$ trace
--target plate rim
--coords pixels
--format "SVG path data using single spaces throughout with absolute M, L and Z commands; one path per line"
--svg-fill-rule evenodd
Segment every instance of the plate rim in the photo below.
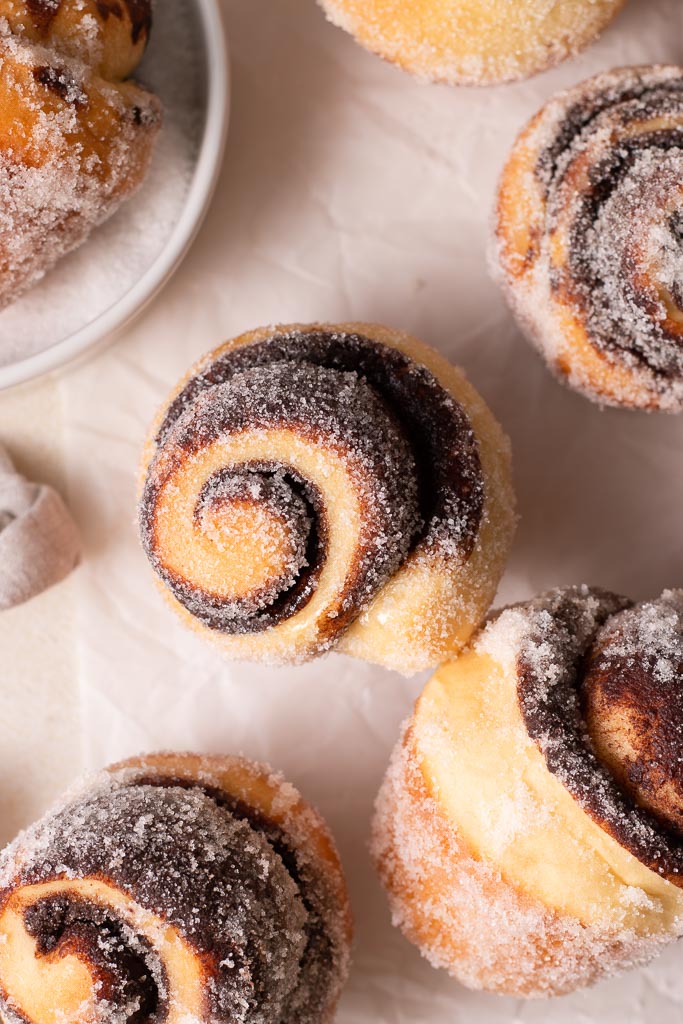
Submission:
M 113 339 L 114 335 L 137 318 L 168 282 L 183 261 L 203 222 L 214 194 L 222 166 L 229 122 L 231 98 L 230 63 L 226 28 L 216 0 L 193 0 L 200 16 L 206 55 L 207 77 L 207 97 L 205 122 L 198 156 L 185 203 L 180 216 L 165 246 L 137 283 L 108 309 L 82 328 L 43 351 L 0 368 L 0 391 L 29 382 L 61 368 L 97 346 Z

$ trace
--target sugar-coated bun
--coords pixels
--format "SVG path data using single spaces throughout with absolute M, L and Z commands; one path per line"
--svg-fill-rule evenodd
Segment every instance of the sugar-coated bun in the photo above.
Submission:
M 150 35 L 152 20 L 152 0 L 0 0 L 0 16 L 6 19 L 12 32 L 32 42 L 52 46 L 65 56 L 79 59 L 91 66 L 102 77 L 113 81 L 127 79 L 134 71 L 142 58 Z
M 143 0 L 62 0 L 0 0 L 0 269 L 0 309 L 36 283 L 63 256 L 83 243 L 94 228 L 105 221 L 136 191 L 146 175 L 161 122 L 161 107 L 155 96 L 125 77 L 137 64 L 143 52 L 149 28 L 149 5 Z
M 673 590 L 657 601 L 638 606 L 614 617 L 603 629 L 595 643 L 582 685 L 584 714 L 592 745 L 597 755 L 632 798 L 659 818 L 664 826 L 683 832 L 683 763 L 682 750 L 683 696 L 683 593 Z
M 241 758 L 159 754 L 123 763 L 87 781 L 6 850 L 0 861 L 0 1013 L 7 1024 L 81 1024 L 153 1021 L 157 1024 L 291 1024 L 329 1024 L 348 972 L 351 923 L 345 882 L 332 837 L 322 819 L 281 776 Z
M 522 329 L 560 379 L 599 404 L 672 412 L 683 411 L 683 278 L 681 274 L 681 239 L 683 235 L 683 148 L 683 67 L 648 66 L 617 69 L 600 75 L 554 97 L 525 128 L 513 148 L 502 177 L 497 204 L 494 268 Z
M 377 803 L 372 850 L 397 923 L 430 961 L 469 986 L 519 996 L 547 996 L 570 992 L 648 960 L 683 934 L 683 834 L 680 797 L 683 754 L 683 591 L 668 591 L 658 600 L 637 605 L 605 591 L 581 587 L 555 591 L 497 614 L 457 661 L 440 669 L 426 687 L 398 746 Z
M 366 48 L 423 79 L 453 84 L 486 85 L 525 79 L 575 54 L 590 43 L 612 19 L 623 5 L 624 0 L 517 0 L 500 4 L 500 0 L 319 0 L 330 20 L 350 33 Z
M 487 407 L 458 369 L 412 337 L 374 324 L 313 325 L 265 328 L 245 334 L 207 356 L 175 390 L 153 426 L 144 461 L 139 518 L 143 546 L 171 604 L 186 622 L 214 642 L 230 657 L 278 663 L 302 662 L 334 648 L 407 673 L 436 664 L 460 649 L 487 612 L 504 567 L 514 526 L 508 443 Z

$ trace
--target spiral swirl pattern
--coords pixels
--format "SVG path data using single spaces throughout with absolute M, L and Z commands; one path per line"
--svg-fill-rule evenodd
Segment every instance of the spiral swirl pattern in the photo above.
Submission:
M 106 773 L 37 825 L 5 852 L 0 870 L 0 1007 L 8 1024 L 54 1024 L 63 1019 L 75 1024 L 164 1024 L 283 1024 L 294 1019 L 310 1024 L 330 1020 L 347 971 L 349 932 L 348 908 L 343 879 L 332 841 L 323 823 L 279 777 L 239 759 L 165 755 L 134 762 Z
M 600 403 L 677 412 L 683 408 L 683 94 L 683 69 L 676 67 L 642 67 L 613 70 L 554 98 L 534 119 L 516 143 L 502 178 L 497 212 L 497 266 L 512 308 L 524 328 L 559 377 Z
M 634 606 L 628 600 L 606 592 L 568 589 L 545 596 L 526 605 L 527 632 L 518 657 L 520 705 L 529 733 L 542 751 L 550 770 L 557 775 L 584 809 L 624 847 L 650 869 L 683 889 L 683 776 L 681 772 L 683 713 L 680 691 L 683 674 L 683 591 L 669 591 L 656 601 Z
M 683 590 L 666 591 L 658 600 L 636 604 L 615 594 L 586 586 L 557 590 L 495 614 L 460 658 L 440 668 L 428 683 L 396 749 L 376 804 L 373 855 L 390 899 L 394 920 L 436 966 L 442 966 L 468 986 L 521 996 L 560 995 L 648 961 L 683 934 L 683 700 Z
M 457 372 L 432 355 L 438 372 L 428 369 L 415 342 L 379 329 L 315 327 L 256 331 L 210 355 L 184 383 L 164 411 L 152 434 L 140 506 L 142 544 L 157 574 L 187 619 L 206 628 L 229 654 L 274 661 L 302 661 L 344 643 L 368 658 L 412 669 L 457 646 L 485 612 L 513 528 L 505 445 L 490 417 Z M 471 591 L 449 608 L 446 600 L 478 564 L 489 529 L 487 577 L 473 582 Z M 417 621 L 419 608 L 443 599 L 443 608 L 422 627 Z M 412 652 L 396 649 L 410 637 L 412 622 Z

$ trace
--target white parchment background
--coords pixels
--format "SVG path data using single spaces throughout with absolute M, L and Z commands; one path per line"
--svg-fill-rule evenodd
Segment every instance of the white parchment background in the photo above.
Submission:
M 224 4 L 234 70 L 233 121 L 224 171 L 210 216 L 190 256 L 172 284 L 118 344 L 63 379 L 71 496 L 85 531 L 89 559 L 78 580 L 78 633 L 87 762 L 94 766 L 147 748 L 170 747 L 242 752 L 278 766 L 321 808 L 334 828 L 349 878 L 358 927 L 354 972 L 340 1011 L 339 1023 L 438 1024 L 510 1022 L 674 1022 L 683 1013 L 683 981 L 677 948 L 649 969 L 552 1004 L 528 1004 L 469 993 L 427 965 L 389 924 L 386 904 L 369 864 L 366 848 L 372 802 L 398 729 L 423 680 L 409 680 L 336 656 L 296 671 L 228 665 L 180 627 L 157 596 L 133 526 L 136 469 L 145 430 L 165 394 L 194 359 L 226 338 L 263 322 L 374 319 L 412 331 L 462 365 L 490 403 L 513 440 L 521 525 L 500 600 L 522 597 L 557 583 L 594 582 L 642 598 L 683 582 L 681 531 L 683 420 L 600 410 L 556 385 L 518 334 L 486 272 L 484 253 L 494 186 L 507 149 L 524 121 L 555 90 L 617 63 L 683 61 L 683 3 L 679 0 L 634 0 L 597 45 L 576 61 L 523 85 L 483 91 L 424 86 L 370 56 L 326 23 L 313 0 L 227 0 Z

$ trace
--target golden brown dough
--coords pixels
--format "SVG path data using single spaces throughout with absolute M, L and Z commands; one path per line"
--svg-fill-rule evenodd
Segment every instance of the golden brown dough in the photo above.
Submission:
M 151 31 L 152 19 L 152 0 L 1 0 L 0 9 L 12 32 L 32 42 L 54 47 L 59 53 L 84 61 L 101 77 L 113 81 L 120 81 L 131 76 L 142 59 Z
M 435 966 L 444 967 L 467 986 L 520 996 L 560 995 L 647 961 L 683 933 L 683 847 L 681 779 L 683 708 L 683 591 L 668 591 L 659 600 L 636 605 L 608 592 L 582 587 L 555 591 L 497 614 L 457 662 L 441 667 L 425 689 L 398 745 L 377 803 L 372 852 L 390 899 L 394 921 Z
M 325 823 L 288 783 L 268 768 L 236 757 L 205 757 L 189 754 L 162 754 L 133 759 L 88 780 L 5 851 L 0 862 L 0 1012 L 7 1024 L 82 1024 L 153 1021 L 157 1024 L 230 1024 L 257 1020 L 263 1024 L 326 1024 L 331 1020 L 348 971 L 351 924 L 346 886 L 334 843 Z
M 0 261 L 0 309 L 11 302 L 43 276 L 64 255 L 80 245 L 95 227 L 109 218 L 140 185 L 148 169 L 161 118 L 160 104 L 154 96 L 128 79 L 144 52 L 151 20 L 149 0 L 0 0 Z
M 145 459 L 139 519 L 143 546 L 174 609 L 231 657 L 280 663 L 305 661 L 333 648 L 407 673 L 438 663 L 465 643 L 491 604 L 506 559 L 514 524 L 508 444 L 488 409 L 458 369 L 410 336 L 373 324 L 269 327 L 243 335 L 207 356 L 176 389 L 153 427 Z
M 554 97 L 520 134 L 503 173 L 497 202 L 495 269 L 521 327 L 555 373 L 564 382 L 600 404 L 672 412 L 683 410 L 683 283 L 680 254 L 683 219 L 683 149 L 683 68 L 652 66 L 619 69 L 602 74 Z
M 498 0 L 318 0 L 331 21 L 350 33 L 366 48 L 421 78 L 450 84 L 487 85 L 524 79 L 572 56 L 591 42 L 623 6 L 624 0 L 558 0 L 550 4 L 545 0 L 515 0 L 503 3 Z

